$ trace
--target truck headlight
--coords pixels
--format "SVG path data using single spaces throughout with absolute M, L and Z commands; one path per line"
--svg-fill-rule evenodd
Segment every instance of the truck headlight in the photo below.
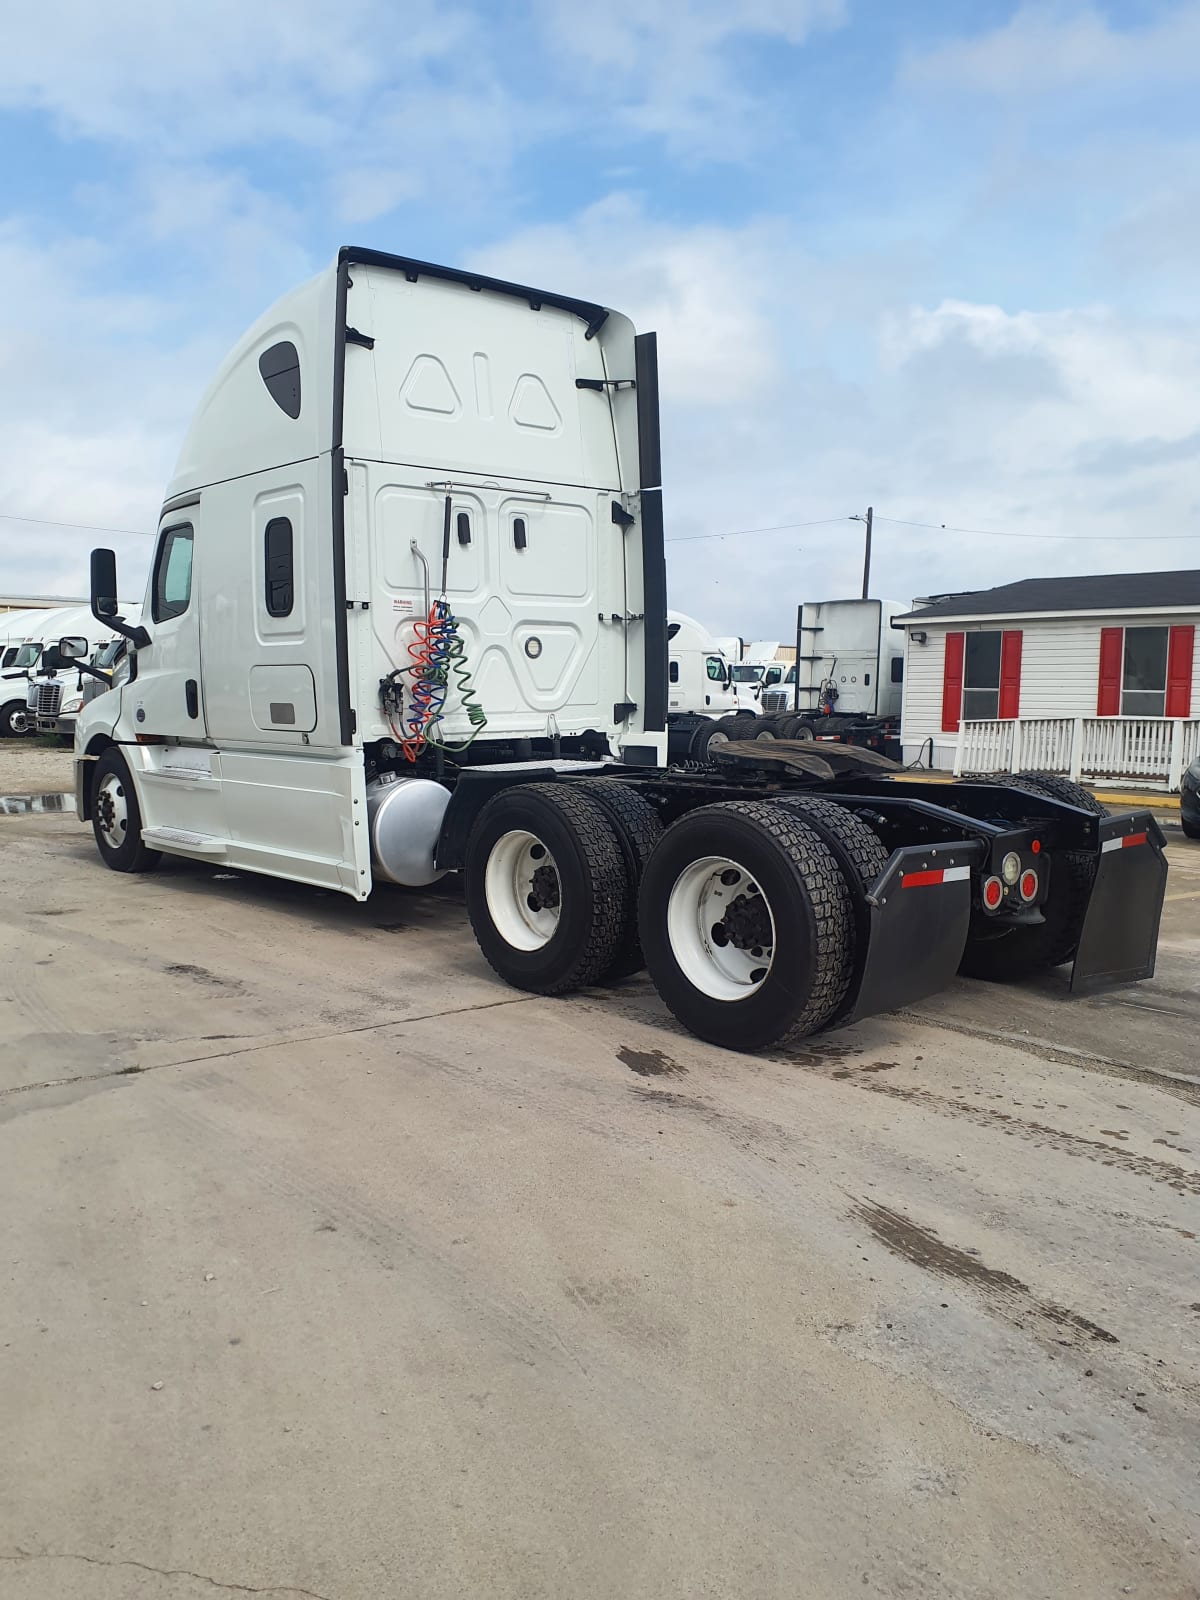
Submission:
M 75 714 L 82 710 L 83 702 L 83 698 L 81 694 L 72 697 L 64 701 L 60 709 L 60 714 Z

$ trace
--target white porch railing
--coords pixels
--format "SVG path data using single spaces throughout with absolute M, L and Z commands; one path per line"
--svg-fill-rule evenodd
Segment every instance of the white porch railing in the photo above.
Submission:
M 1200 719 L 1114 718 L 1048 718 L 961 722 L 953 772 L 999 773 L 1032 770 L 1062 773 L 1074 779 L 1099 780 L 1119 779 L 1143 785 L 1178 789 L 1183 771 L 1200 755 Z

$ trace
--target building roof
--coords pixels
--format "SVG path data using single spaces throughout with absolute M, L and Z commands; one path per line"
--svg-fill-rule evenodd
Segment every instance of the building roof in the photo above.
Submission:
M 1200 609 L 1200 569 L 1168 572 L 1127 573 L 1027 579 L 990 589 L 934 596 L 894 621 L 900 622 L 990 616 L 1017 616 L 1040 613 L 1163 611 Z

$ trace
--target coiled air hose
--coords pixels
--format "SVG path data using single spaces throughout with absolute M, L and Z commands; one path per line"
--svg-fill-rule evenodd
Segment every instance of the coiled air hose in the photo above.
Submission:
M 451 496 L 446 496 L 443 538 L 442 593 L 430 604 L 426 585 L 427 615 L 414 623 L 414 637 L 407 650 L 413 665 L 397 669 L 381 682 L 381 699 L 390 724 L 399 741 L 401 753 L 408 762 L 415 762 L 426 745 L 454 754 L 466 750 L 487 724 L 487 716 L 476 695 L 457 621 L 445 597 L 450 544 Z M 459 743 L 450 743 L 436 735 L 450 693 L 457 695 L 472 731 Z M 407 709 L 403 710 L 404 690 L 399 680 L 408 676 Z M 412 548 L 428 572 L 427 564 L 414 540 Z M 401 713 L 402 728 L 396 728 L 395 713 Z

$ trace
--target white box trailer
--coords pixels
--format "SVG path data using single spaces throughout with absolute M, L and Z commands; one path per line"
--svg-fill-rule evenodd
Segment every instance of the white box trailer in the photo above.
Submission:
M 130 641 L 128 678 L 84 708 L 76 725 L 77 805 L 110 869 L 148 871 L 163 852 L 321 885 L 363 900 L 377 882 L 417 886 L 461 872 L 474 933 L 487 961 L 511 985 L 546 995 L 617 978 L 645 963 L 661 997 L 688 1029 L 724 1045 L 752 1049 L 915 999 L 943 985 L 964 960 L 1009 976 L 1073 957 L 1079 984 L 1150 972 L 1165 872 L 1159 832 L 1149 814 L 1099 818 L 1076 790 L 965 783 L 931 798 L 867 752 L 729 740 L 716 758 L 667 766 L 668 661 L 655 338 L 599 304 L 364 249 L 344 248 L 331 268 L 282 299 L 234 348 L 200 405 L 163 504 L 141 624 L 119 619 L 113 552 L 92 552 L 92 611 Z M 1091 915 L 1119 892 L 1123 917 Z

